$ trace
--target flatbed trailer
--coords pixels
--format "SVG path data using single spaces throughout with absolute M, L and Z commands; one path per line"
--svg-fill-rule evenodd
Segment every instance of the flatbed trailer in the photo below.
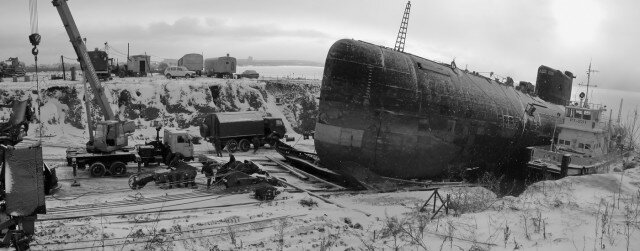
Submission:
M 127 164 L 131 162 L 139 163 L 140 157 L 134 149 L 129 150 L 125 149 L 108 153 L 90 153 L 83 149 L 69 148 L 71 149 L 67 149 L 67 165 L 73 165 L 74 161 L 77 166 L 77 168 L 82 170 L 88 167 L 91 177 L 100 177 L 106 174 L 115 175 L 121 175 L 126 174 L 127 170 L 126 169 Z

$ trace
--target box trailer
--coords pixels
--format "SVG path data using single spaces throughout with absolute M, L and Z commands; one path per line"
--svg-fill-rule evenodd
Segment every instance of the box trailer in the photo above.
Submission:
M 228 53 L 227 56 L 223 57 L 215 58 L 210 58 L 205 60 L 205 72 L 208 77 L 225 78 L 232 78 L 236 71 L 236 67 L 237 63 L 236 58 L 230 57 Z
M 196 74 L 200 76 L 202 75 L 203 67 L 203 57 L 201 54 L 191 53 L 192 54 L 187 54 L 183 56 L 183 57 L 179 59 L 177 65 L 186 67 L 188 70 L 196 72 Z
M 150 73 L 150 56 L 146 55 L 133 55 L 135 56 L 130 56 L 127 62 L 127 66 L 126 70 L 130 73 L 126 75 L 144 76 L 147 76 L 148 73 Z

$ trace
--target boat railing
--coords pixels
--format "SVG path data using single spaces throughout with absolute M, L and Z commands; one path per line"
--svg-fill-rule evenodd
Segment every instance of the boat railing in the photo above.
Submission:
M 588 103 L 583 101 L 567 101 L 566 104 L 566 106 L 570 107 L 585 108 L 597 110 L 605 109 L 603 108 L 607 107 L 601 104 L 592 103 Z

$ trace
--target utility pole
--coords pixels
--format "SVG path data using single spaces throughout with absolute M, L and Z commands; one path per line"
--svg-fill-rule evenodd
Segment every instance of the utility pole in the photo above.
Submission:
M 64 58 L 62 54 L 61 57 L 61 62 L 63 74 L 63 80 L 66 80 L 66 74 L 64 62 Z
M 129 48 L 129 43 L 127 43 L 127 63 L 129 60 L 129 52 L 130 46 Z
M 411 4 L 409 0 L 406 5 L 405 9 L 401 23 L 398 33 L 396 42 L 394 50 L 401 52 L 403 52 L 405 43 L 409 17 L 410 10 Z
M 635 127 L 636 129 L 636 124 L 638 115 L 637 106 L 634 112 L 634 120 L 633 125 L 630 129 L 629 136 L 629 145 L 628 149 L 631 150 L 632 148 L 633 139 L 635 135 L 634 135 L 636 132 Z

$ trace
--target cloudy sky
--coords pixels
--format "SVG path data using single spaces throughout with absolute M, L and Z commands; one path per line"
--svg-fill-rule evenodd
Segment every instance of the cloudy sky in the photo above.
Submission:
M 515 79 L 534 82 L 537 67 L 542 64 L 562 70 L 569 70 L 578 76 L 574 83 L 586 82 L 585 74 L 590 60 L 599 72 L 594 75 L 593 82 L 604 88 L 639 91 L 640 64 L 636 62 L 640 52 L 640 1 L 628 0 L 466 0 L 435 1 L 413 0 L 405 51 L 436 61 L 449 62 L 454 58 L 459 67 L 481 72 L 494 72 L 501 76 L 511 76 Z M 321 0 L 224 1 L 212 0 L 167 1 L 163 0 L 70 0 L 69 5 L 82 35 L 87 38 L 88 48 L 103 47 L 105 41 L 118 52 L 126 53 L 127 42 L 131 43 L 131 54 L 148 53 L 156 60 L 164 58 L 178 58 L 187 53 L 204 53 L 205 57 L 217 57 L 228 53 L 238 58 L 252 56 L 256 59 L 297 59 L 323 62 L 332 43 L 341 38 L 351 38 L 393 47 L 406 0 Z M 33 62 L 27 37 L 30 32 L 28 4 L 27 0 L 4 0 L 0 9 L 0 58 L 18 56 L 29 65 Z M 43 37 L 40 49 L 40 63 L 56 63 L 61 55 L 76 58 L 59 17 L 50 0 L 38 0 L 39 10 L 39 32 Z

